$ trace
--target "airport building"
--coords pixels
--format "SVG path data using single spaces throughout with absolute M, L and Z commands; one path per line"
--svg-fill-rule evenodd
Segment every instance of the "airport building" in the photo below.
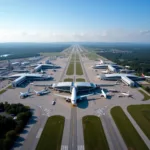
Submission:
M 117 72 L 117 69 L 111 65 L 108 65 L 108 70 L 111 72 Z
M 94 89 L 98 86 L 96 84 L 87 82 L 58 82 L 60 83 L 56 83 L 52 84 L 52 87 L 56 90 L 70 92 L 72 87 L 73 87 L 73 86 L 77 88 L 77 91 L 82 91 L 80 92 L 84 91 L 82 92 L 87 91 L 89 91 Z
M 52 79 L 52 77 L 47 75 L 37 74 L 21 73 L 23 74 L 17 74 L 9 76 L 8 78 L 14 80 L 12 82 L 12 86 L 15 87 L 16 87 L 22 84 L 23 82 L 28 81 L 41 81 L 48 80 Z
M 61 67 L 59 66 L 58 66 L 50 64 L 40 64 L 38 65 L 34 68 L 34 72 L 38 72 L 42 70 L 43 69 L 57 69 Z
M 130 86 L 135 86 L 135 81 L 140 81 L 145 80 L 145 78 L 136 76 L 137 75 L 129 74 L 122 74 L 116 73 L 114 74 L 102 74 L 97 76 L 98 78 L 102 80 L 115 81 L 121 80 L 122 81 L 126 84 Z

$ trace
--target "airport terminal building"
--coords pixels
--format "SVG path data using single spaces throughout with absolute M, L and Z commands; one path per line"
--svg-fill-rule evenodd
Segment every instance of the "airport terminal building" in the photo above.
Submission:
M 34 72 L 38 72 L 42 70 L 43 69 L 57 69 L 61 67 L 59 66 L 58 66 L 51 64 L 41 64 L 37 65 L 34 69 Z
M 17 74 L 9 76 L 8 78 L 14 80 L 12 82 L 12 86 L 15 87 L 20 86 L 23 82 L 28 81 L 39 81 L 50 80 L 53 78 L 51 76 L 39 74 L 31 74 L 27 73 L 23 73 L 21 74 Z
M 145 78 L 136 76 L 137 75 L 129 74 L 120 74 L 122 73 L 118 74 L 120 73 L 116 73 L 114 74 L 102 74 L 97 76 L 98 78 L 102 80 L 115 81 L 121 80 L 122 82 L 132 87 L 135 86 L 135 81 L 140 81 L 145 80 Z
M 62 91 L 63 93 L 63 91 L 70 92 L 71 91 L 71 87 L 73 87 L 73 86 L 77 88 L 77 91 L 83 92 L 92 90 L 96 88 L 98 86 L 96 84 L 87 82 L 58 82 L 60 83 L 56 83 L 52 84 L 52 88 L 57 91 L 58 89 L 58 91 Z

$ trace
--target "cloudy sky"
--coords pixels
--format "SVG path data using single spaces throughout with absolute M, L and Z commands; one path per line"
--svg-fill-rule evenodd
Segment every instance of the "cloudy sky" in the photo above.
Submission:
M 146 42 L 150 43 L 150 0 L 0 0 L 0 42 L 71 42 L 76 41 L 80 42 L 84 41 L 99 42 Z

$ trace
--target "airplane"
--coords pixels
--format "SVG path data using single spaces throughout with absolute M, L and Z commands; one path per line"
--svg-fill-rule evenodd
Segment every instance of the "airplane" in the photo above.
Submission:
M 110 73 L 109 70 L 100 71 L 104 74 L 106 74 Z
M 146 79 L 150 79 L 150 76 L 145 76 L 142 72 L 142 77 L 145 77 Z
M 30 91 L 30 87 L 28 90 L 29 91 L 22 93 L 24 92 L 20 92 L 20 98 L 22 98 L 22 99 L 27 97 L 31 95 Z
M 69 96 L 56 94 L 54 95 L 61 97 L 66 98 L 66 101 L 71 102 L 73 106 L 77 106 L 77 100 L 81 100 L 86 97 L 93 95 L 94 94 L 89 94 L 85 95 L 77 96 L 77 91 L 76 87 L 73 86 L 71 90 L 71 95 Z
M 42 74 L 47 73 L 41 69 L 40 73 Z
M 40 91 L 35 91 L 34 89 L 34 91 L 38 97 L 39 96 L 44 95 L 50 93 L 50 91 L 46 89 L 44 89 Z
M 132 95 L 128 92 L 130 91 L 126 92 L 122 92 L 120 96 L 119 94 L 119 97 L 124 96 L 128 97 L 132 97 Z
M 101 92 L 103 92 L 99 95 L 102 97 L 106 98 L 107 100 L 107 94 L 102 88 Z

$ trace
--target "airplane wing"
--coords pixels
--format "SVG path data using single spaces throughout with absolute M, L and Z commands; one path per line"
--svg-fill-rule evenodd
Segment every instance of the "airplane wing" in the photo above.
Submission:
M 67 99 L 71 99 L 71 96 L 62 95 L 58 94 L 54 94 L 57 96 L 62 97 Z
M 95 95 L 93 94 L 89 94 L 85 95 L 77 96 L 77 99 L 79 99 L 90 96 Z

